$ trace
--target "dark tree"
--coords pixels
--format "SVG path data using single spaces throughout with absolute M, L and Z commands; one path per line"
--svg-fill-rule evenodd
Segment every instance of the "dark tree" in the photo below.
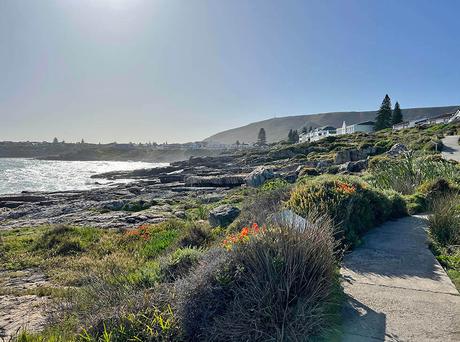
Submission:
M 240 145 L 239 139 L 238 141 L 237 139 L 236 143 L 235 143 L 238 148 Z
M 309 132 L 313 131 L 313 127 L 311 125 L 309 128 Z
M 392 115 L 391 100 L 387 93 L 382 103 L 376 117 L 375 128 L 376 131 L 391 127 L 392 119 Z
M 55 137 L 53 140 L 53 144 L 57 144 L 58 143 L 58 139 Z
M 299 142 L 299 135 L 297 130 L 292 130 L 292 128 L 289 132 L 288 137 L 288 142 L 291 143 L 295 143 Z
M 294 143 L 298 143 L 299 141 L 299 135 L 297 130 L 294 130 L 292 136 L 292 142 Z
M 264 128 L 260 128 L 258 135 L 257 145 L 262 146 L 266 145 L 266 133 Z
M 303 134 L 306 134 L 308 131 L 306 126 L 304 126 L 301 131 Z
M 398 102 L 396 102 L 395 105 L 392 115 L 392 124 L 394 125 L 402 122 L 403 120 L 402 112 L 400 108 L 400 106 Z

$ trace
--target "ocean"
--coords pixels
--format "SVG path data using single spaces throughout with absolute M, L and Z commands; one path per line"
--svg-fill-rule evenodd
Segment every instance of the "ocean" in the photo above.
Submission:
M 163 166 L 169 164 L 161 163 L 133 162 L 115 161 L 59 161 L 39 160 L 23 158 L 0 158 L 0 194 L 10 194 L 19 193 L 23 191 L 54 191 L 77 190 L 89 189 L 102 186 L 110 182 L 115 182 L 102 179 L 91 179 L 90 177 L 95 174 L 113 171 L 131 170 L 145 168 L 150 168 Z M 127 182 L 130 180 L 117 180 L 117 182 Z

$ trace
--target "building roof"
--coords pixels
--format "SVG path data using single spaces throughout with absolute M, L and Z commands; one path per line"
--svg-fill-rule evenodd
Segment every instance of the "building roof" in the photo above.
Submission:
M 448 112 L 450 113 L 446 113 L 429 118 L 432 119 L 436 119 L 449 118 L 455 115 L 457 113 L 455 112 Z
M 336 128 L 332 126 L 321 126 L 323 127 L 318 127 L 317 130 L 328 130 L 326 131 L 336 130 Z
M 373 121 L 364 121 L 366 122 L 362 122 L 354 124 L 355 125 L 375 125 L 375 122 Z

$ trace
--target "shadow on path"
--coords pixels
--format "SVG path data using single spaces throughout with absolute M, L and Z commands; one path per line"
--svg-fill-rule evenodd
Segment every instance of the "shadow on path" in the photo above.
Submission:
M 363 239 L 362 245 L 344 257 L 341 271 L 342 283 L 347 299 L 342 312 L 343 318 L 343 341 L 460 341 L 460 335 L 460 296 L 450 280 L 427 246 L 426 220 L 421 217 L 407 217 L 394 221 L 388 222 L 370 231 Z
M 380 227 L 373 230 L 366 235 L 363 240 L 363 244 L 350 254 L 345 256 L 344 262 L 343 266 L 355 274 L 362 275 L 373 275 L 382 277 L 397 278 L 406 278 L 413 277 L 429 279 L 434 281 L 439 280 L 443 273 L 434 257 L 427 247 L 427 236 L 425 230 L 426 224 L 424 219 L 419 217 L 410 217 L 405 219 L 386 223 L 384 228 Z M 353 278 L 353 274 L 347 275 Z

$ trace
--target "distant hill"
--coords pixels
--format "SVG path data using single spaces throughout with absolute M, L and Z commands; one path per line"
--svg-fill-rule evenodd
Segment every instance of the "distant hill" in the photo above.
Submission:
M 237 141 L 249 143 L 256 141 L 259 129 L 263 127 L 266 130 L 268 142 L 276 142 L 287 138 L 288 133 L 290 129 L 295 129 L 299 130 L 304 126 L 308 127 L 311 126 L 314 128 L 322 126 L 329 125 L 336 127 L 340 127 L 345 120 L 348 125 L 364 121 L 374 120 L 376 115 L 376 111 L 364 111 L 362 112 L 335 112 L 274 118 L 249 124 L 245 126 L 223 131 L 205 139 L 205 141 L 220 143 L 231 144 Z M 447 106 L 445 107 L 411 108 L 402 110 L 403 114 L 404 120 L 411 120 L 426 117 L 431 117 L 450 112 L 454 112 L 459 106 Z

